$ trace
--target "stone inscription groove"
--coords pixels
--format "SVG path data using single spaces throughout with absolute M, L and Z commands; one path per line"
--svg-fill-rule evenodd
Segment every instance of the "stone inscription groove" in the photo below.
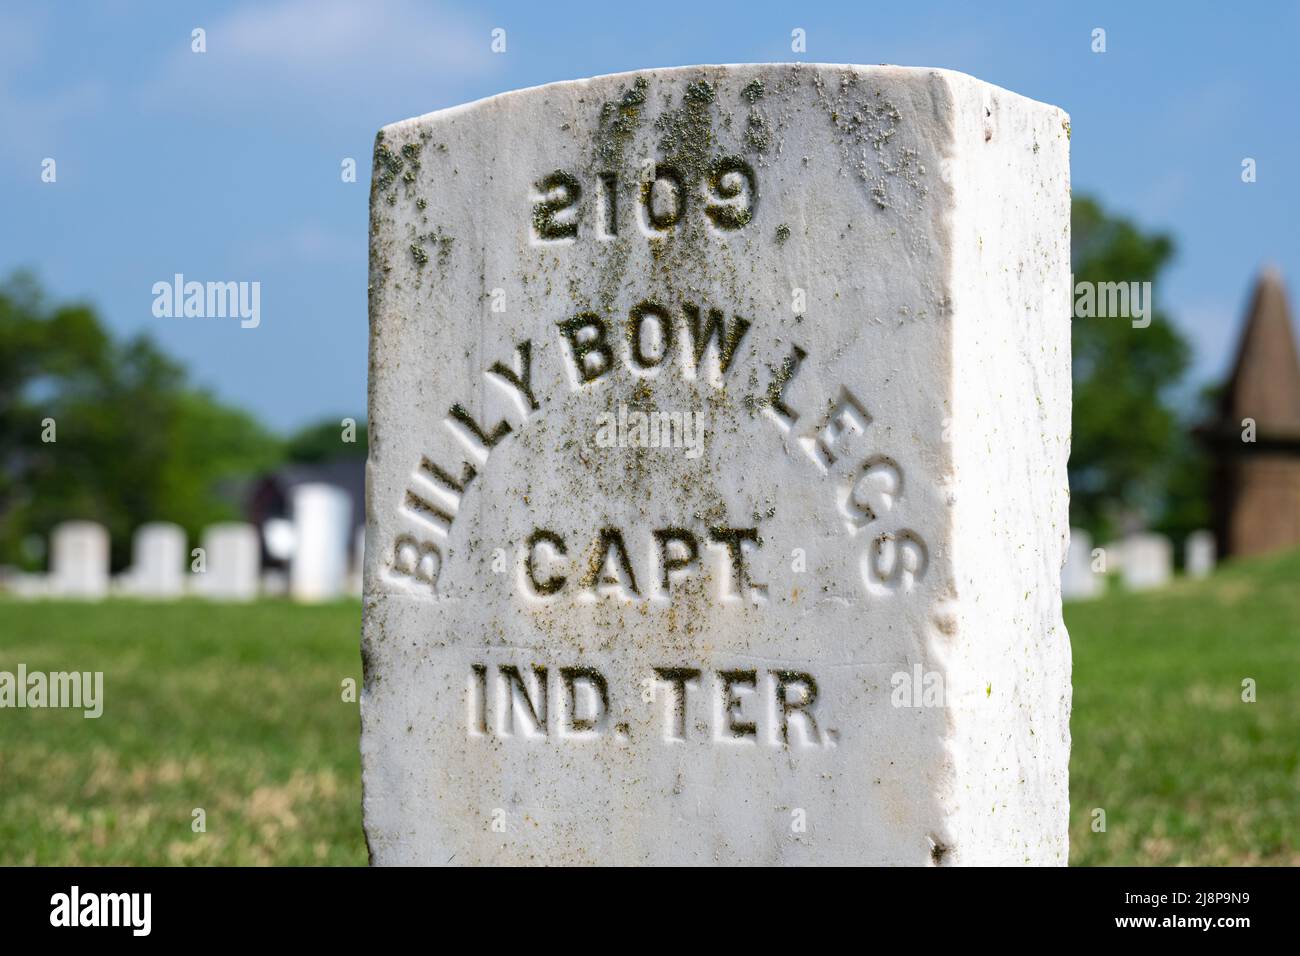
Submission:
M 451 405 L 444 420 L 472 460 L 457 463 L 458 477 L 428 456 L 421 456 L 404 496 L 403 510 L 415 527 L 397 536 L 389 549 L 388 566 L 391 579 L 409 582 L 436 595 L 444 555 L 436 540 L 419 536 L 421 529 L 445 541 L 466 492 L 494 448 L 543 409 L 533 390 L 532 341 L 517 344 L 512 366 L 497 360 L 484 372 L 485 379 L 507 390 L 518 403 L 519 421 L 502 418 L 490 427 L 477 421 L 459 402 Z M 596 384 L 620 361 L 635 374 L 658 368 L 668 360 L 674 335 L 670 310 L 646 299 L 629 311 L 622 354 L 615 356 L 615 332 L 603 316 L 590 312 L 578 313 L 557 323 L 568 357 L 567 379 L 573 391 Z M 703 379 L 720 388 L 752 323 L 735 315 L 729 328 L 721 311 L 684 302 L 680 307 L 685 342 L 680 370 L 686 380 Z M 926 572 L 927 548 L 920 534 L 902 527 L 870 536 L 861 561 L 862 585 L 869 594 L 882 597 L 908 588 Z M 889 513 L 902 497 L 903 479 L 899 464 L 881 455 L 868 455 L 839 493 L 849 534 L 857 534 Z M 873 420 L 862 401 L 843 385 L 823 422 L 796 440 L 815 470 L 825 477 L 838 458 L 836 448 L 848 434 L 864 435 Z M 582 589 L 588 597 L 596 596 L 606 563 L 617 558 L 621 567 L 613 590 L 626 600 L 642 597 L 621 530 L 605 529 L 588 551 L 590 558 Z M 534 570 L 539 544 L 547 544 L 562 557 L 568 557 L 568 545 L 557 533 L 538 528 L 523 545 L 521 591 L 533 597 L 550 597 L 563 590 L 568 577 L 554 575 L 539 583 Z M 800 416 L 784 402 L 784 394 L 809 352 L 798 345 L 767 387 L 766 418 L 782 432 L 793 432 Z M 747 584 L 743 553 L 743 544 L 758 545 L 757 529 L 713 528 L 708 540 L 728 547 L 733 588 L 718 595 L 720 599 L 748 589 L 761 593 L 764 586 Z M 679 541 L 691 549 L 691 558 L 679 564 L 660 547 L 650 560 L 665 579 L 669 569 L 688 573 L 698 562 L 699 538 L 684 531 Z M 658 316 L 664 348 L 652 362 L 642 354 L 640 329 L 648 316 Z M 713 374 L 702 373 L 712 355 Z
M 753 167 L 739 156 L 721 157 L 710 165 L 707 177 L 700 182 L 698 191 L 691 190 L 680 170 L 669 164 L 654 164 L 652 175 L 641 178 L 637 208 L 637 224 L 646 237 L 661 237 L 673 230 L 692 207 L 701 208 L 709 223 L 719 231 L 741 230 L 752 221 L 757 201 L 757 178 Z M 533 241 L 539 243 L 566 243 L 579 237 L 583 188 L 577 176 L 564 170 L 555 170 L 536 181 L 532 214 Z M 608 240 L 617 238 L 624 215 L 619 203 L 619 180 L 617 171 L 598 173 L 599 197 L 595 210 L 597 239 Z

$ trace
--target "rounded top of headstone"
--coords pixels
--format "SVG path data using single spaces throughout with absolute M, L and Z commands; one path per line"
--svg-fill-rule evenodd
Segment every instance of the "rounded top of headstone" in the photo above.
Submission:
M 107 534 L 105 527 L 95 521 L 76 519 L 62 522 L 54 527 L 54 533 L 59 534 Z
M 1035 104 L 1059 111 L 1067 121 L 1069 116 L 1060 109 L 979 79 L 969 74 L 945 68 L 886 64 L 846 64 L 795 61 L 764 63 L 702 64 L 648 68 L 552 82 L 503 92 L 391 123 L 383 127 L 384 132 L 396 132 L 405 127 L 448 118 L 513 99 L 555 93 L 580 94 L 628 84 L 635 101 L 637 80 L 677 83 L 703 80 L 714 83 L 728 77 L 759 77 L 761 85 L 745 88 L 742 92 L 748 102 L 757 103 L 774 92 L 779 96 L 788 92 L 801 81 L 824 84 L 828 78 L 843 78 L 845 82 L 859 82 L 864 79 L 895 83 L 940 81 L 947 84 L 976 85 L 1001 98 Z M 765 82 L 767 76 L 779 81 L 776 90 L 770 89 Z

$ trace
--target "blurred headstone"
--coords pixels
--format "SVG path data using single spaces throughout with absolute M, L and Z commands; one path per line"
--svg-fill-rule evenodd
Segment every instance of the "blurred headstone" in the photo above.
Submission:
M 333 485 L 322 483 L 306 483 L 294 487 L 291 492 L 291 510 L 294 529 L 294 547 L 290 565 L 290 593 L 294 600 L 305 602 L 327 601 L 338 597 L 343 593 L 350 552 L 351 502 L 347 492 Z
M 210 526 L 203 532 L 202 544 L 205 554 L 205 569 L 202 574 L 195 576 L 195 591 L 203 596 L 214 600 L 231 601 L 248 601 L 257 598 L 261 563 L 261 543 L 257 528 L 249 523 L 229 522 Z
M 1189 534 L 1185 543 L 1185 552 L 1184 561 L 1186 573 L 1191 578 L 1204 578 L 1212 573 L 1216 563 L 1216 543 L 1213 533 L 1207 530 L 1198 530 Z
M 1163 535 L 1154 533 L 1133 534 L 1124 539 L 1121 546 L 1122 560 L 1121 574 L 1124 584 L 1130 591 L 1141 591 L 1162 587 L 1169 582 L 1173 571 L 1173 549 L 1170 540 Z
M 128 591 L 135 596 L 153 598 L 178 598 L 184 593 L 187 558 L 187 541 L 185 532 L 180 526 L 165 522 L 153 522 L 141 526 L 136 530 L 133 540 L 133 561 L 127 582 Z
M 88 521 L 69 521 L 56 526 L 51 535 L 51 566 L 49 582 L 51 593 L 60 597 L 99 599 L 105 597 L 109 590 L 110 539 L 107 530 L 100 524 Z
M 393 124 L 376 138 L 370 242 L 370 396 L 362 754 L 368 847 L 377 864 L 1065 864 L 1067 852 L 1070 652 L 1060 605 L 1070 428 L 1069 125 L 1063 111 L 947 70 L 797 64 L 672 68 L 531 88 Z
M 1084 600 L 1096 597 L 1100 590 L 1103 577 L 1092 570 L 1092 543 L 1090 535 L 1081 529 L 1071 529 L 1070 543 L 1065 564 L 1062 571 L 1062 597 L 1067 600 Z

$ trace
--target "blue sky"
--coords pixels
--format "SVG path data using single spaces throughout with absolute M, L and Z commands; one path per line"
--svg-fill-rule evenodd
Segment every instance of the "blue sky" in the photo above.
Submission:
M 1179 3 L 851 3 L 459 4 L 390 0 L 268 0 L 258 3 L 5 3 L 0 15 L 0 274 L 30 267 L 56 298 L 88 298 L 117 332 L 147 331 L 222 398 L 249 408 L 278 429 L 365 410 L 366 363 L 366 225 L 370 150 L 375 130 L 388 122 L 514 88 L 638 68 L 699 63 L 770 61 L 889 63 L 957 69 L 1071 112 L 1073 186 L 1149 228 L 1172 232 L 1179 256 L 1154 295 L 1195 343 L 1194 382 L 1224 373 L 1253 276 L 1265 261 L 1276 263 L 1295 290 L 1300 284 L 1300 5 Z M 261 281 L 261 325 L 154 317 L 152 285 L 178 272 L 196 279 Z M 494 55 L 489 46 L 493 27 L 506 29 L 507 53 Z M 1242 158 L 1256 159 L 1258 180 L 1246 185 L 1240 179 Z M 357 159 L 357 183 L 340 181 L 342 158 Z M 791 54 L 790 33 L 804 28 L 808 52 Z M 206 30 L 207 53 L 190 52 L 194 27 Z M 57 161 L 57 183 L 41 182 L 42 159 Z M 1090 51 L 1095 27 L 1106 29 L 1106 53 Z

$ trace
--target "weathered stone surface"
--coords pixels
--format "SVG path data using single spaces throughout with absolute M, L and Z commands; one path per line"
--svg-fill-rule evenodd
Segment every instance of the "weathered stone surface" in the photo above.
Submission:
M 1070 654 L 1059 608 L 1068 529 L 1066 469 L 1070 422 L 1068 121 L 1062 112 L 956 73 L 922 69 L 771 65 L 654 70 L 519 91 L 386 127 L 377 141 L 371 227 L 371 377 L 362 700 L 366 833 L 375 863 L 1065 863 Z
M 51 532 L 51 566 L 48 581 L 49 593 L 61 597 L 98 599 L 107 596 L 109 589 L 110 540 L 107 529 L 98 523 L 87 521 L 69 521 L 56 526 Z
M 363 576 L 365 545 L 365 527 L 358 527 L 353 535 L 352 558 L 351 565 L 348 576 L 348 594 L 358 598 L 363 592 Z

